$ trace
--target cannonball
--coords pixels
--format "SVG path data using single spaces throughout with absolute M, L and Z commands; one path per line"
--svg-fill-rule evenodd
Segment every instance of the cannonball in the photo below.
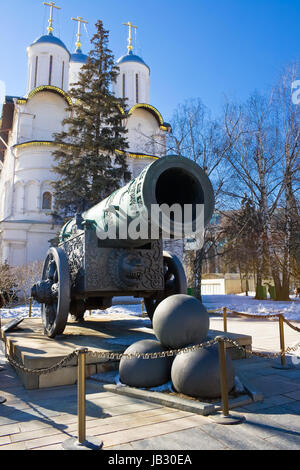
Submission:
M 152 323 L 154 332 L 157 338 L 164 347 L 172 349 L 176 349 L 181 348 L 189 344 L 194 344 L 201 343 L 207 336 L 209 328 L 209 317 L 206 309 L 203 305 L 197 298 L 183 294 L 176 294 L 166 298 L 159 304 L 155 310 Z
M 171 368 L 171 377 L 174 388 L 178 392 L 189 396 L 201 398 L 216 398 L 221 397 L 221 384 L 220 377 L 219 354 L 217 345 L 212 346 L 176 355 Z M 228 392 L 234 387 L 234 380 L 235 374 L 232 360 L 228 354 L 226 354 L 226 364 Z
M 119 367 L 120 381 L 124 384 L 135 387 L 142 388 L 147 388 L 162 385 L 170 380 L 171 366 L 172 362 L 169 357 L 161 358 L 155 358 L 143 359 L 142 357 L 138 358 L 137 357 L 129 358 L 123 356 L 120 361 Z M 158 341 L 154 340 L 142 340 L 133 344 L 125 350 L 124 354 L 145 353 L 152 353 L 165 351 Z

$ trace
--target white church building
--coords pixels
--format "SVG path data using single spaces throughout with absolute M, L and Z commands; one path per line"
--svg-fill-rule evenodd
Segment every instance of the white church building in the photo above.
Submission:
M 36 39 L 27 49 L 28 65 L 27 90 L 24 97 L 7 96 L 3 106 L 0 133 L 0 263 L 7 262 L 11 266 L 25 265 L 37 260 L 43 260 L 49 247 L 49 240 L 57 234 L 58 227 L 53 225 L 50 213 L 53 206 L 53 192 L 52 183 L 58 177 L 53 170 L 54 160 L 52 153 L 55 149 L 53 134 L 61 132 L 63 120 L 66 116 L 66 104 L 71 102 L 68 92 L 73 83 L 77 81 L 78 73 L 88 57 L 81 51 L 80 34 L 81 18 L 77 18 L 79 30 L 75 53 L 71 53 L 60 39 L 53 34 L 51 9 L 48 33 Z M 130 33 L 129 38 L 128 52 L 117 61 L 120 72 L 113 89 L 116 96 L 127 98 L 128 107 L 124 112 L 124 124 L 128 131 L 128 165 L 133 177 L 137 176 L 143 168 L 154 160 L 166 154 L 166 135 L 170 127 L 163 119 L 159 111 L 150 104 L 150 69 L 143 59 L 133 53 L 131 39 L 131 23 L 128 23 Z

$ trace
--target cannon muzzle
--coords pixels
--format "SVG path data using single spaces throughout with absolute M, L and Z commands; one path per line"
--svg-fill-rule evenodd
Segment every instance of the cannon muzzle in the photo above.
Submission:
M 155 161 L 144 169 L 139 176 L 98 204 L 89 209 L 81 215 L 80 222 L 75 218 L 68 222 L 61 231 L 60 238 L 62 242 L 74 234 L 77 230 L 86 226 L 95 230 L 103 246 L 134 247 L 142 246 L 156 238 L 184 238 L 190 235 L 189 229 L 194 233 L 205 226 L 210 221 L 214 208 L 214 192 L 208 176 L 196 163 L 186 158 L 177 156 L 166 156 Z

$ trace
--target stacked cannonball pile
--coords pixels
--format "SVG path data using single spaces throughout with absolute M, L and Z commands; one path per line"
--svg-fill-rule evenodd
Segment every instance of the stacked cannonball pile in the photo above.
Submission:
M 219 398 L 221 394 L 218 345 L 206 347 L 171 357 L 145 359 L 136 357 L 132 358 L 122 357 L 119 368 L 120 380 L 123 384 L 140 388 L 148 388 L 163 385 L 171 379 L 175 391 L 190 396 L 200 398 Z M 154 340 L 144 340 L 136 342 L 126 349 L 125 354 L 142 353 L 150 353 L 161 352 L 172 349 L 178 349 L 204 342 L 207 336 L 209 328 L 209 317 L 206 309 L 198 299 L 184 294 L 177 294 L 164 299 L 156 308 L 153 318 L 153 329 L 158 341 Z M 234 369 L 231 358 L 227 355 L 226 359 L 227 365 L 227 374 L 228 392 L 234 387 Z

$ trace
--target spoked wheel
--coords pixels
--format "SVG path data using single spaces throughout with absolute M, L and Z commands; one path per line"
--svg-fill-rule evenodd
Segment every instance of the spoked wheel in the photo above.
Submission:
M 165 286 L 164 290 L 160 293 L 150 297 L 145 298 L 144 301 L 148 316 L 152 320 L 155 310 L 159 303 L 166 298 L 172 295 L 179 294 L 186 294 L 187 290 L 187 285 L 186 276 L 182 265 L 178 257 L 166 251 L 163 252 L 164 276 L 164 280 Z
M 32 297 L 42 304 L 41 309 L 42 319 L 45 333 L 48 337 L 53 338 L 57 335 L 62 334 L 66 326 L 70 305 L 70 281 L 68 261 L 65 252 L 60 248 L 50 248 L 47 254 L 43 269 L 42 280 L 33 286 L 31 291 Z

